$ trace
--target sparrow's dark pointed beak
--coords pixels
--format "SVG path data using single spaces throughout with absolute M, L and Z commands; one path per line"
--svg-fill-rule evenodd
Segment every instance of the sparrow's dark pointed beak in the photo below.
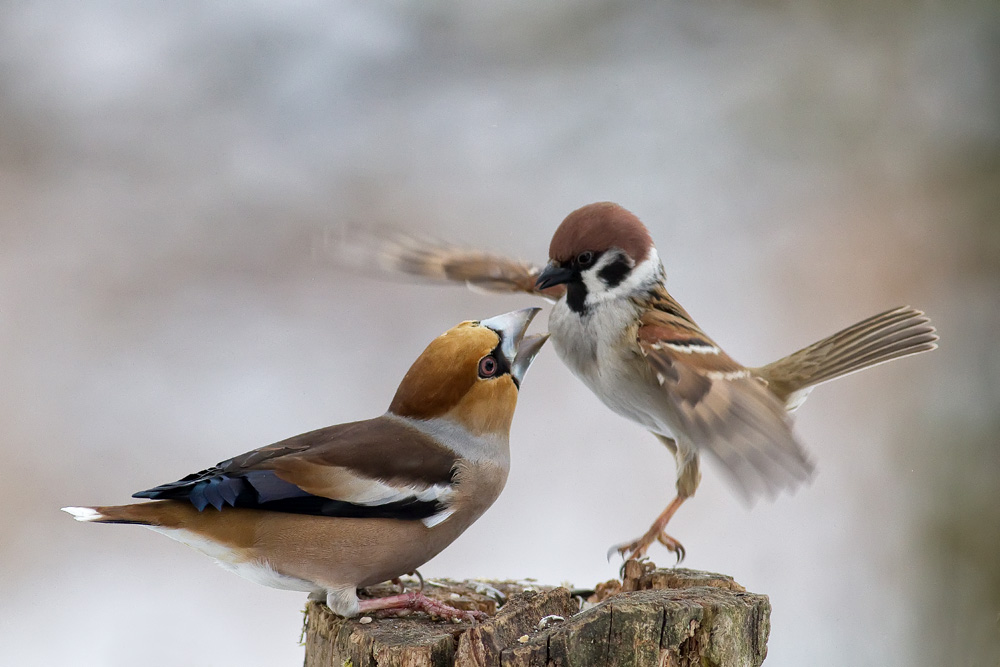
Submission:
M 555 263 L 550 261 L 538 276 L 535 284 L 535 288 L 541 290 L 557 285 L 569 282 L 574 276 L 573 270 L 561 266 Z

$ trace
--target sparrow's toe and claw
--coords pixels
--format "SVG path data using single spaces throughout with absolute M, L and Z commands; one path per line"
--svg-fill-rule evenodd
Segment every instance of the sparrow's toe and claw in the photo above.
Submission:
M 626 562 L 631 559 L 640 560 L 646 558 L 646 553 L 648 549 L 654 542 L 658 542 L 664 546 L 671 552 L 676 554 L 677 560 L 675 564 L 680 564 L 686 556 L 686 550 L 680 542 L 662 530 L 655 530 L 656 526 L 641 537 L 631 542 L 613 546 L 609 550 L 607 555 L 609 560 L 617 552 Z
M 675 553 L 677 558 L 675 565 L 679 565 L 684 559 L 686 555 L 686 551 L 683 545 L 676 539 L 664 532 L 660 532 L 656 539 L 671 552 Z

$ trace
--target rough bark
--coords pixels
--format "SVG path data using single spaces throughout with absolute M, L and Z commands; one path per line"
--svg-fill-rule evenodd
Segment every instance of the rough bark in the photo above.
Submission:
M 765 660 L 770 608 L 767 596 L 748 593 L 730 577 L 683 569 L 662 569 L 632 561 L 626 564 L 624 580 L 602 583 L 593 591 L 576 591 L 524 582 L 430 582 L 424 593 L 460 608 L 482 610 L 492 615 L 486 622 L 456 624 L 433 620 L 420 613 L 398 618 L 346 619 L 335 616 L 321 603 L 309 602 L 305 626 L 307 667 L 421 667 L 425 666 L 584 667 L 609 665 L 670 667 L 727 665 L 756 666 Z M 395 592 L 387 587 L 375 587 L 367 592 L 380 596 Z

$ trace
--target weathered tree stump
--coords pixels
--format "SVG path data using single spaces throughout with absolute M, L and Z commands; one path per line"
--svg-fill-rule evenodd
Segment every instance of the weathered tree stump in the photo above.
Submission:
M 420 613 L 398 618 L 343 619 L 332 614 L 323 603 L 310 602 L 307 607 L 305 667 L 370 667 L 477 666 L 529 667 L 540 666 L 590 667 L 603 665 L 677 667 L 692 665 L 758 666 L 765 660 L 770 607 L 767 596 L 749 593 L 728 576 L 683 569 L 657 569 L 651 563 L 627 562 L 623 581 L 609 581 L 588 592 L 524 582 L 429 581 L 423 592 L 459 608 L 480 610 L 492 615 L 486 622 L 454 624 L 433 620 Z M 395 590 L 383 585 L 369 589 L 371 595 L 389 595 Z

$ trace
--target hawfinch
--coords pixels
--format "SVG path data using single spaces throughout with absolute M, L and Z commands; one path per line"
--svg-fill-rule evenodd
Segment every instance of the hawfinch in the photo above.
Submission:
M 699 458 L 704 451 L 717 461 L 736 489 L 748 500 L 790 489 L 812 476 L 813 465 L 793 434 L 789 413 L 800 406 L 814 386 L 886 361 L 936 348 L 936 332 L 922 312 L 904 306 L 871 317 L 766 366 L 746 367 L 727 355 L 694 321 L 665 288 L 665 273 L 649 232 L 636 216 L 613 202 L 589 204 L 569 214 L 552 236 L 547 266 L 541 267 L 481 251 L 401 237 L 377 241 L 376 256 L 386 270 L 463 283 L 488 291 L 525 292 L 555 300 L 549 319 L 551 338 L 558 356 L 609 408 L 652 432 L 675 455 L 677 495 L 641 538 L 613 548 L 626 557 L 641 557 L 656 540 L 683 559 L 684 548 L 663 529 L 682 503 L 695 493 L 701 478 Z
M 463 322 L 432 341 L 406 373 L 386 413 L 373 419 L 336 425 L 305 433 L 234 457 L 205 470 L 133 495 L 157 501 L 118 506 L 63 508 L 80 521 L 143 525 L 195 548 L 237 574 L 266 586 L 309 592 L 311 599 L 324 600 L 335 613 L 348 617 L 378 609 L 413 608 L 462 619 L 471 616 L 416 593 L 359 601 L 357 588 L 396 578 L 417 568 L 448 546 L 488 509 L 503 490 L 509 471 L 509 431 L 522 378 L 548 335 L 523 336 L 538 308 L 528 308 L 480 321 Z

